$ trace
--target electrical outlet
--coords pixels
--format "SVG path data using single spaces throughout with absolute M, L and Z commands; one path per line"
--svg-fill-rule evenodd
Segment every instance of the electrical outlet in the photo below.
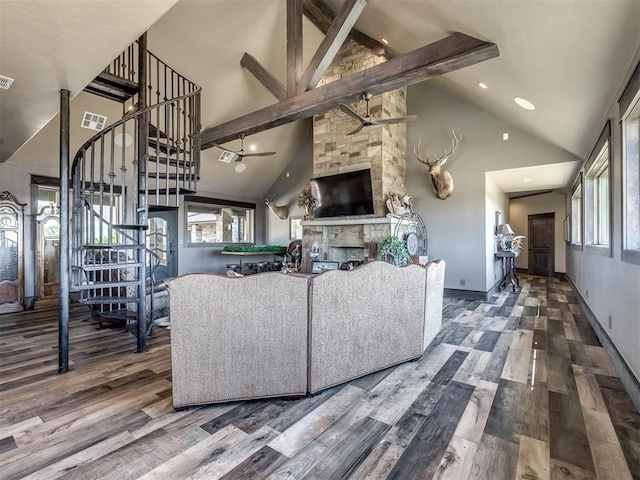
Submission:
M 610 314 L 608 317 L 608 328 L 611 329 L 612 329 L 612 317 Z
M 466 280 L 464 279 L 460 279 L 460 286 L 465 286 L 466 284 Z

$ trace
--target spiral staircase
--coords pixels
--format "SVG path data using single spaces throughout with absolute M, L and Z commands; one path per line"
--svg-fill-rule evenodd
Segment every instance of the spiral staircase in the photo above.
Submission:
M 149 212 L 179 209 L 181 195 L 195 193 L 200 170 L 200 87 L 175 71 L 147 50 L 145 34 L 107 67 L 85 90 L 123 104 L 123 118 L 106 127 L 83 145 L 74 157 L 71 171 L 73 192 L 73 204 L 71 234 L 71 290 L 79 294 L 80 302 L 91 306 L 98 317 L 121 322 L 136 336 L 138 353 L 146 351 L 146 338 L 153 325 L 154 271 L 163 249 L 148 234 Z

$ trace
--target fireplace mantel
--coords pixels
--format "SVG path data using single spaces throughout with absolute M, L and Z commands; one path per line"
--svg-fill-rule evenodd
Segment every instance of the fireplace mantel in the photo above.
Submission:
M 302 226 L 338 226 L 358 225 L 373 224 L 386 224 L 392 221 L 391 217 L 375 217 L 371 218 L 331 218 L 302 221 Z

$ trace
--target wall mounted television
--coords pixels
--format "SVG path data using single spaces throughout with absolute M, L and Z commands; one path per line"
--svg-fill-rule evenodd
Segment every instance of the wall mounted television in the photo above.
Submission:
M 373 197 L 370 168 L 351 172 L 314 178 L 310 180 L 313 194 L 316 199 L 316 206 L 314 210 L 314 217 L 318 218 L 374 214 Z

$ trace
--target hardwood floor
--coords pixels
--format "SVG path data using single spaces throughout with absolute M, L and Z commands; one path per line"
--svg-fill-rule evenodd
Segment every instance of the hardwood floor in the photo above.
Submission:
M 337 386 L 312 397 L 240 402 L 173 411 L 171 393 L 170 331 L 161 329 L 148 342 L 149 352 L 135 355 L 135 338 L 119 329 L 97 329 L 82 306 L 72 308 L 70 372 L 57 375 L 57 310 L 33 311 L 0 316 L 0 479 L 180 479 L 184 478 L 263 479 L 524 479 L 640 479 L 640 417 L 586 319 L 569 284 L 559 279 L 522 276 L 520 292 L 501 292 L 485 302 L 445 298 L 444 327 L 422 358 Z

